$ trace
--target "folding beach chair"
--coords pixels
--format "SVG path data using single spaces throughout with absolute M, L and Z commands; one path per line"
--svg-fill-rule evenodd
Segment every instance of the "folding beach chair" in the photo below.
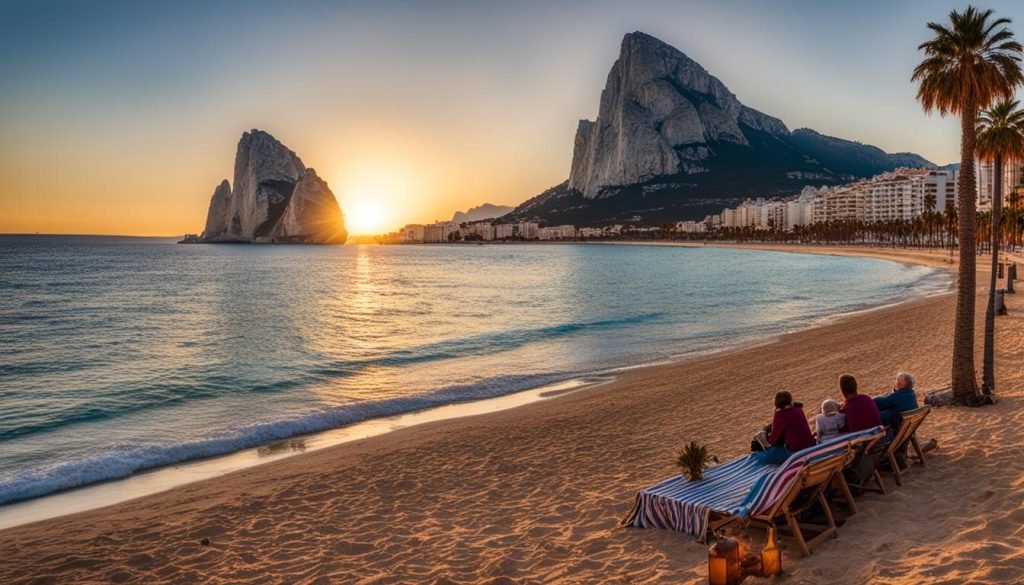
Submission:
M 784 494 L 773 506 L 763 513 L 750 516 L 750 522 L 770 526 L 775 525 L 779 519 L 784 519 L 789 532 L 794 538 L 803 556 L 809 555 L 814 547 L 827 538 L 837 536 L 838 530 L 830 503 L 826 497 L 826 491 L 834 486 L 838 489 L 852 514 L 856 512 L 856 505 L 842 471 L 852 460 L 855 454 L 853 449 L 849 447 L 845 450 L 807 464 L 789 485 Z M 824 514 L 826 524 L 822 525 L 799 521 L 799 516 L 816 504 L 820 504 Z M 809 541 L 805 535 L 805 529 L 817 532 Z
M 902 486 L 902 473 L 899 466 L 896 455 L 909 445 L 916 451 L 915 458 L 924 466 L 924 454 L 916 438 L 916 432 L 931 410 L 931 406 L 925 406 L 917 409 L 901 413 L 902 421 L 896 430 L 892 439 L 877 446 L 869 455 L 875 459 L 875 466 L 874 471 L 853 487 L 862 491 L 873 491 L 885 494 L 886 489 L 881 476 L 882 468 L 885 464 L 889 464 L 897 485 Z

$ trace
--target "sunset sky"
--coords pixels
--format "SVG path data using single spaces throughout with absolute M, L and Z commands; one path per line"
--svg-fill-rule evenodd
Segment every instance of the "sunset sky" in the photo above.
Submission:
M 888 151 L 914 151 L 941 165 L 958 158 L 958 123 L 922 114 L 909 79 L 929 20 L 945 21 L 948 11 L 965 5 L 934 2 L 656 2 L 300 2 L 59 2 L 31 0 L 0 3 L 0 233 L 18 232 L 171 235 L 201 231 L 213 187 L 231 175 L 236 144 L 242 132 L 255 127 L 271 132 L 327 180 L 346 213 L 379 218 L 380 231 L 450 217 L 453 211 L 487 202 L 514 205 L 567 178 L 577 119 L 595 117 L 600 93 L 624 33 L 641 29 L 686 52 L 724 82 L 746 104 L 783 119 L 791 129 L 802 127 L 879 146 Z M 1014 18 L 1014 30 L 1024 38 L 1024 4 L 987 2 L 999 15 Z

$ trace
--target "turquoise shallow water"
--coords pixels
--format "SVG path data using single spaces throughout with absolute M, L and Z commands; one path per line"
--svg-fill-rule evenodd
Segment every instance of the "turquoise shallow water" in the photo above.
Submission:
M 948 288 L 948 276 L 940 271 L 875 260 L 703 248 L 580 245 L 428 246 L 188 246 L 161 239 L 0 235 L 0 504 L 195 458 L 221 454 L 296 435 L 436 405 L 508 393 L 559 380 L 721 348 L 794 330 L 842 313 Z

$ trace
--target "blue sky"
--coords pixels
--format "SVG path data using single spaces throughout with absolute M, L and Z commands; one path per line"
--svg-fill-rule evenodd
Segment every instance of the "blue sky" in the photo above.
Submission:
M 950 9 L 966 6 L 939 2 L 567 2 L 103 2 L 40 2 L 0 2 L 0 172 L 7 176 L 0 197 L 0 232 L 53 223 L 53 229 L 117 231 L 116 223 L 147 224 L 146 233 L 175 233 L 200 226 L 212 188 L 230 173 L 235 143 L 242 131 L 257 126 L 273 133 L 324 175 L 343 203 L 378 201 L 390 227 L 408 221 L 429 221 L 483 201 L 515 204 L 566 178 L 577 119 L 596 115 L 600 91 L 624 33 L 640 29 L 679 48 L 722 80 L 745 104 L 783 119 L 790 128 L 804 127 L 898 151 L 914 151 L 940 164 L 955 161 L 958 151 L 958 123 L 922 113 L 909 78 L 929 20 L 944 21 Z M 1023 38 L 1024 3 L 992 2 L 984 5 L 1014 19 Z M 100 226 L 87 212 L 98 200 L 119 214 L 113 224 Z

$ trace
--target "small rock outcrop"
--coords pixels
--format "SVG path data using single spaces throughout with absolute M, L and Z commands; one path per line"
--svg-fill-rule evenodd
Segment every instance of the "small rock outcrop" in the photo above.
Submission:
M 211 198 L 204 234 L 226 234 L 228 229 L 231 215 L 231 207 L 232 201 L 230 184 L 226 178 L 215 190 Z
M 255 129 L 242 135 L 238 145 L 235 162 L 233 189 L 226 179 L 216 189 L 211 199 L 205 230 L 201 238 L 202 242 L 263 242 L 342 243 L 347 239 L 343 214 L 334 195 L 324 181 L 317 176 L 314 169 L 306 168 L 299 157 L 268 133 Z

